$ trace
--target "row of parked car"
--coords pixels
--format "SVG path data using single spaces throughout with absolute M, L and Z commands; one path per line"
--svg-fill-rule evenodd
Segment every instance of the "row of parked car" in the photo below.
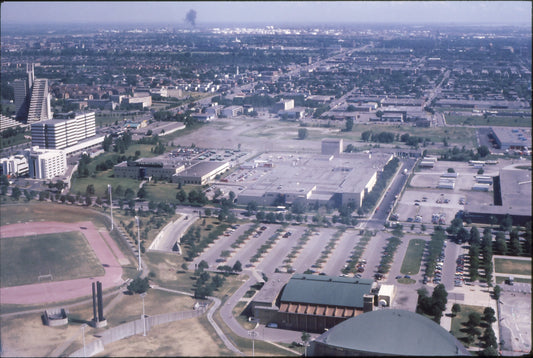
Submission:
M 446 244 L 445 242 L 437 262 L 434 275 L 433 282 L 433 283 L 438 284 L 441 282 L 442 276 L 442 270 L 444 262 L 445 256 L 445 250 Z
M 463 286 L 464 280 L 463 274 L 464 268 L 464 256 L 462 253 L 458 258 L 456 262 L 456 268 L 455 279 L 454 283 L 456 287 L 460 287 Z

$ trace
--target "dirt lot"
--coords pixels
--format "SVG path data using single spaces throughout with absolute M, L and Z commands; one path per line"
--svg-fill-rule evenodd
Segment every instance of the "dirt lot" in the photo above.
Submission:
M 253 118 L 242 116 L 229 120 L 219 119 L 191 133 L 174 140 L 174 145 L 189 146 L 194 143 L 197 147 L 210 148 L 216 148 L 237 149 L 240 143 L 242 151 L 276 151 L 280 150 L 299 151 L 320 151 L 321 139 L 335 133 L 339 133 L 340 129 L 330 128 L 308 128 L 308 140 L 298 140 L 298 129 L 301 128 L 297 122 L 285 122 L 277 119 L 263 118 Z

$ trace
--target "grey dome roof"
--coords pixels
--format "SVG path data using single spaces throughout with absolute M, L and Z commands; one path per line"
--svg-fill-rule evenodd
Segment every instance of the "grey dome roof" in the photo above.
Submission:
M 383 309 L 365 313 L 349 319 L 333 327 L 316 339 L 316 342 L 320 342 L 329 346 L 369 353 L 414 356 L 442 356 L 471 355 L 466 349 L 456 338 L 434 321 L 416 313 L 404 310 L 390 309 Z

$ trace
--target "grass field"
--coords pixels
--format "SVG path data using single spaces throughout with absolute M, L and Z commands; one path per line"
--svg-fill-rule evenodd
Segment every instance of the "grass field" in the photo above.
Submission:
M 531 275 L 531 260 L 516 260 L 510 259 L 494 258 L 495 272 L 497 273 L 501 273 L 523 275 Z
M 462 115 L 446 115 L 446 120 L 447 124 L 454 125 L 488 126 L 497 126 L 520 127 L 531 127 L 531 119 L 530 115 L 524 115 L 524 117 L 498 116 L 491 116 L 486 119 L 482 116 Z
M 4 238 L 0 241 L 0 247 L 1 287 L 7 287 L 38 283 L 38 276 L 51 273 L 54 281 L 58 281 L 89 277 L 95 277 L 104 275 L 105 271 L 84 236 L 78 232 L 61 233 L 38 235 L 22 237 Z
M 401 268 L 400 272 L 405 275 L 417 274 L 419 272 L 423 253 L 425 246 L 425 241 L 421 239 L 411 239 L 408 246 Z
M 532 280 L 530 279 L 520 278 L 515 277 L 514 280 L 514 282 L 519 283 L 526 283 L 531 284 Z M 501 284 L 505 282 L 508 278 L 508 276 L 496 276 L 496 282 L 497 284 Z
M 465 338 L 468 334 L 464 331 L 466 327 L 464 324 L 470 319 L 468 317 L 471 312 L 476 312 L 483 316 L 484 307 L 480 306 L 465 305 L 461 305 L 461 310 L 456 316 L 452 318 L 451 327 L 451 333 L 468 348 L 468 345 Z M 477 338 L 470 346 L 475 346 L 478 342 Z M 478 327 L 483 334 L 484 329 Z
M 59 221 L 67 223 L 72 223 L 90 220 L 100 227 L 105 227 L 104 218 L 84 207 L 81 207 L 51 203 L 32 201 L 31 203 L 10 205 L 0 205 L 0 225 L 7 225 L 21 222 L 44 221 Z

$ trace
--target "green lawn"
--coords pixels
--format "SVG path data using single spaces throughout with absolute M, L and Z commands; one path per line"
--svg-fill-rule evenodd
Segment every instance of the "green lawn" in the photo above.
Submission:
M 456 316 L 452 318 L 451 327 L 451 333 L 466 347 L 468 347 L 468 344 L 465 339 L 467 335 L 465 331 L 466 327 L 464 324 L 469 320 L 468 317 L 470 313 L 474 312 L 478 312 L 483 317 L 483 311 L 485 307 L 480 306 L 464 305 L 460 305 L 461 310 Z M 476 339 L 471 346 L 475 346 L 480 340 Z M 484 327 L 478 327 L 483 335 Z
M 407 275 L 417 274 L 419 272 L 423 253 L 425 246 L 425 241 L 421 239 L 412 239 L 409 243 L 400 271 L 402 274 Z
M 58 281 L 89 277 L 96 277 L 104 275 L 105 271 L 86 239 L 80 232 L 68 232 L 66 233 L 59 233 L 10 238 L 4 238 L 0 240 L 0 248 L 1 286 L 6 287 L 37 283 L 39 275 L 51 273 L 54 281 Z
M 526 114 L 522 117 L 500 116 L 489 116 L 486 120 L 483 116 L 463 115 L 445 115 L 447 124 L 454 125 L 467 125 L 476 126 L 483 125 L 498 126 L 521 127 L 531 127 L 531 114 Z
M 505 282 L 508 278 L 508 276 L 496 276 L 496 282 L 497 284 L 501 284 Z M 531 284 L 531 279 L 517 278 L 515 276 L 514 280 L 515 282 L 520 283 L 527 283 Z
M 494 261 L 495 268 L 495 272 L 500 273 L 512 274 L 523 275 L 531 275 L 531 260 L 515 260 L 510 258 L 506 259 L 499 258 L 495 258 Z

